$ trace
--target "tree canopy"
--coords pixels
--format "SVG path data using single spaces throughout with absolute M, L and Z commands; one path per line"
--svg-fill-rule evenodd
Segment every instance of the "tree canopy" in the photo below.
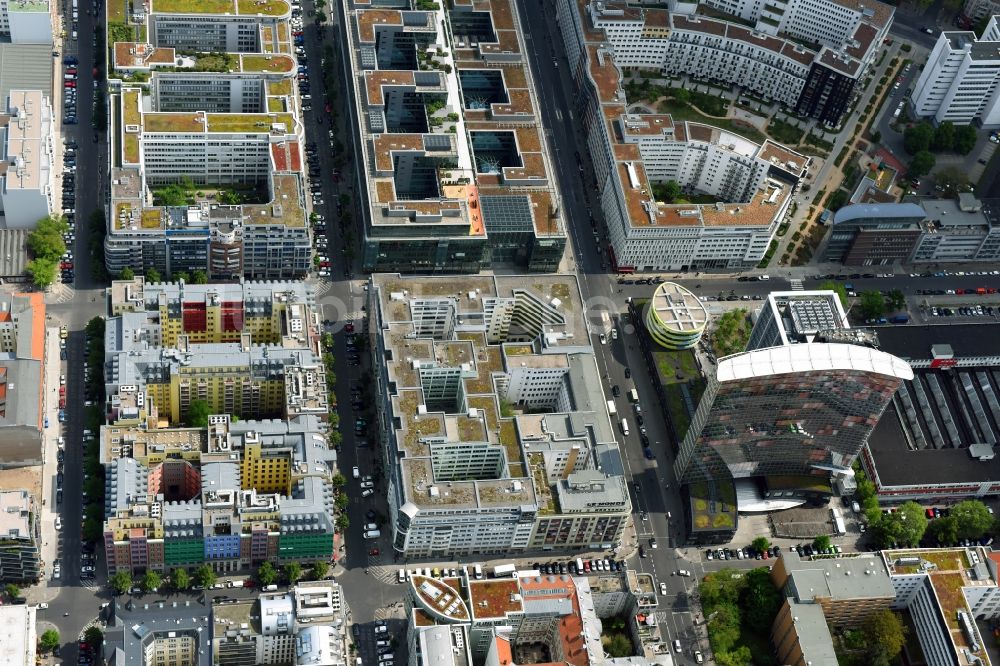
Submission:
M 189 427 L 206 427 L 208 423 L 208 419 L 210 407 L 206 400 L 196 399 L 191 401 L 188 410 L 187 422 Z
M 906 129 L 904 133 L 904 148 L 908 154 L 915 155 L 922 151 L 928 151 L 931 147 L 935 134 L 933 126 L 928 122 L 924 121 L 916 124 Z
M 43 632 L 39 639 L 39 647 L 44 652 L 48 652 L 54 650 L 60 644 L 60 635 L 55 629 L 48 629 Z
M 991 529 L 993 522 L 993 516 L 985 504 L 977 500 L 965 500 L 952 507 L 949 517 L 953 518 L 955 522 L 957 540 L 962 539 L 978 539 Z
M 756 538 L 751 542 L 751 546 L 755 551 L 760 552 L 769 549 L 771 545 L 769 539 L 763 536 L 761 536 Z
M 264 561 L 258 568 L 256 576 L 259 584 L 263 587 L 273 584 L 276 582 L 278 575 L 273 566 L 269 561 Z
M 173 585 L 177 590 L 187 590 L 191 584 L 189 573 L 183 568 L 178 568 L 173 571 L 171 576 Z
M 124 594 L 132 587 L 133 581 L 129 572 L 121 570 L 109 577 L 108 582 L 109 585 L 116 594 Z
M 151 569 L 146 571 L 141 580 L 141 586 L 145 592 L 152 592 L 157 590 L 162 583 L 162 577 L 155 571 Z
M 919 177 L 930 173 L 936 164 L 936 160 L 933 154 L 926 150 L 917 152 L 911 161 L 907 171 L 911 177 Z
M 820 552 L 824 552 L 828 550 L 831 546 L 831 538 L 827 535 L 820 535 L 815 538 L 813 542 L 813 546 L 816 550 Z
M 209 565 L 202 565 L 194 570 L 192 578 L 195 585 L 204 588 L 208 588 L 215 584 L 216 580 L 216 574 Z
M 899 654 L 905 644 L 907 631 L 898 614 L 886 609 L 877 612 L 871 616 L 865 624 L 863 630 L 871 660 L 869 663 L 884 659 L 891 664 Z
M 883 548 L 891 546 L 895 544 L 901 547 L 908 547 L 917 545 L 925 533 L 928 523 L 925 513 L 924 508 L 915 502 L 911 501 L 903 504 L 894 511 L 888 514 L 881 514 L 874 523 L 872 527 L 873 535 L 878 545 Z
M 861 292 L 860 296 L 859 307 L 861 315 L 865 320 L 881 317 L 885 311 L 885 299 L 879 291 L 870 290 Z
M 33 258 L 25 267 L 34 285 L 39 288 L 44 288 L 49 286 L 55 281 L 60 259 L 66 251 L 66 246 L 62 235 L 69 229 L 68 225 L 61 216 L 48 216 L 39 220 L 34 230 L 29 233 L 26 240 L 26 244 Z

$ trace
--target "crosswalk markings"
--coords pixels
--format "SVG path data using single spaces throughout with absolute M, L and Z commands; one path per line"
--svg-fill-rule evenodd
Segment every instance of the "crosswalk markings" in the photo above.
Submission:
M 792 278 L 794 279 L 790 279 L 791 289 L 793 291 L 804 291 L 803 280 L 801 279 L 796 279 Z

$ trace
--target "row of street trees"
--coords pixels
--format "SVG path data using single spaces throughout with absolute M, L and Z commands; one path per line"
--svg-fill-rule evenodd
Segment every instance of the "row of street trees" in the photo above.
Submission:
M 45 288 L 55 282 L 59 268 L 60 259 L 67 250 L 63 236 L 69 229 L 69 225 L 61 215 L 51 215 L 40 220 L 33 231 L 28 234 L 26 243 L 32 258 L 25 267 L 35 287 Z

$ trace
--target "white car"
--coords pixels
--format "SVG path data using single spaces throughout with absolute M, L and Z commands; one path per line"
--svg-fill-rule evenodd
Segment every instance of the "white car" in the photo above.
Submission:
M 60 516 L 56 516 L 55 518 L 54 525 L 56 530 L 61 530 L 62 525 L 62 521 Z
M 367 488 L 361 491 L 363 492 L 361 493 L 362 497 L 368 497 L 374 494 L 374 490 L 370 488 Z
M 40 603 L 37 605 L 37 609 L 43 610 L 48 609 L 49 606 L 48 603 Z
M 606 335 L 602 333 L 601 335 L 600 333 L 600 342 L 602 345 L 607 344 L 607 339 Z
M 364 490 L 368 490 L 373 489 L 374 485 L 373 482 L 369 481 L 363 481 L 361 484 L 361 488 Z
M 660 594 L 663 596 L 666 596 L 668 592 L 667 591 L 667 586 L 665 582 L 660 582 L 659 585 Z

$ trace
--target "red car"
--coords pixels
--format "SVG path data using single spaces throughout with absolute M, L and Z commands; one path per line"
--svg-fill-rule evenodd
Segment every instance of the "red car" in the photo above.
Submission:
M 66 401 L 65 397 L 61 397 L 59 401 L 59 409 L 65 409 L 66 405 Z
M 66 88 L 76 88 L 76 84 L 77 85 L 75 81 L 68 81 L 64 84 Z
M 371 556 L 377 556 L 381 553 L 380 552 L 378 548 L 372 548 L 369 552 L 370 557 Z
M 353 333 L 354 331 L 354 327 L 353 323 L 349 323 L 345 324 L 345 331 L 349 333 Z
M 72 262 L 61 262 L 60 265 L 60 269 L 62 270 L 66 270 L 73 269 L 73 265 L 74 266 Z
M 323 268 L 329 268 L 331 264 L 330 263 L 329 261 L 324 261 L 320 262 L 320 267 Z
M 60 385 L 59 390 L 59 394 L 60 396 L 64 396 L 66 392 L 66 388 L 65 385 Z
M 77 69 L 73 68 L 69 68 L 65 70 L 65 73 L 71 75 L 76 75 L 77 73 Z

